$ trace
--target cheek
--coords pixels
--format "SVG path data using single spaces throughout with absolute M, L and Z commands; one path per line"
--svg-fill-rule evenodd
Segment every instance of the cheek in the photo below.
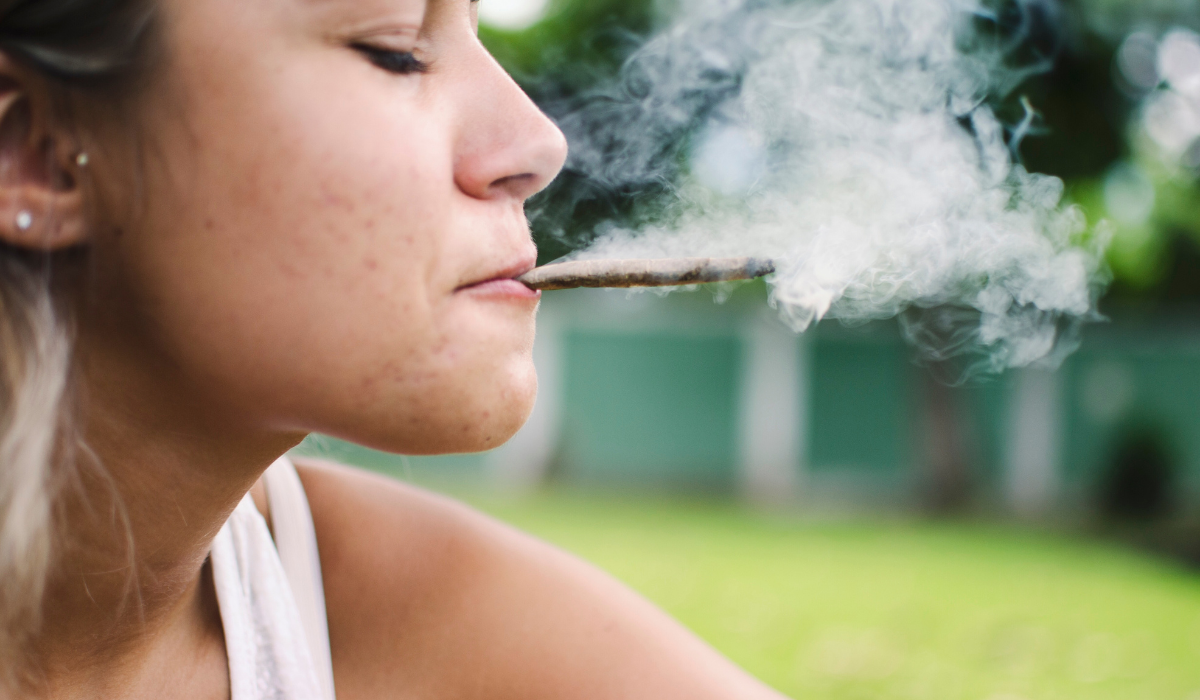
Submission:
M 198 316 L 198 325 L 233 323 L 246 333 L 272 337 L 283 343 L 299 342 L 314 331 L 315 320 L 342 335 L 367 327 L 380 334 L 404 317 L 416 326 L 428 311 L 443 235 L 451 209 L 447 174 L 437 168 L 449 157 L 434 147 L 438 135 L 419 134 L 415 140 L 390 139 L 385 147 L 362 131 L 328 127 L 316 114 L 296 125 L 243 119 L 238 137 L 225 142 L 229 150 L 208 149 L 183 191 L 154 193 L 155 201 L 167 204 L 150 229 L 146 263 L 157 287 L 171 289 L 178 297 L 172 307 Z M 336 113 L 325 120 L 336 122 Z
M 381 97 L 374 91 L 335 81 L 315 86 L 319 70 L 288 78 L 277 74 L 259 85 L 228 85 L 190 115 L 187 134 L 165 139 L 166 162 L 190 164 L 151 178 L 147 223 L 117 242 L 119 279 L 142 314 L 145 340 L 185 373 L 192 392 L 207 392 L 218 404 L 236 404 L 241 414 L 294 429 L 328 432 L 381 449 L 412 452 L 463 451 L 496 446 L 520 426 L 531 407 L 536 387 L 530 356 L 534 323 L 529 309 L 452 296 L 464 241 L 458 232 L 474 211 L 454 185 L 449 134 L 435 111 Z

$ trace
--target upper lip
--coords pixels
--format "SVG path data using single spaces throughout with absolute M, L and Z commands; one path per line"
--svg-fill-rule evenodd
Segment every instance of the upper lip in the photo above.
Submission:
M 533 269 L 536 265 L 536 252 L 522 255 L 522 256 L 499 269 L 491 271 L 484 276 L 458 286 L 460 290 L 503 279 L 514 279 Z

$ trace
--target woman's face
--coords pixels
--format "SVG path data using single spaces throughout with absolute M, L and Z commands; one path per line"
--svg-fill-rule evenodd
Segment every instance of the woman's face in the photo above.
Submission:
M 105 172 L 119 167 L 120 153 L 99 143 L 91 168 L 97 210 L 110 224 L 94 235 L 89 307 L 81 316 L 81 344 L 91 365 L 117 367 L 122 385 L 179 397 L 250 427 L 291 432 L 321 431 L 385 450 L 418 453 L 485 449 L 503 442 L 525 421 L 537 388 L 531 353 L 538 296 L 510 278 L 534 266 L 535 254 L 522 203 L 554 178 L 565 157 L 565 139 L 492 59 L 477 40 L 475 5 L 466 0 L 160 0 L 164 58 L 137 106 L 140 184 Z

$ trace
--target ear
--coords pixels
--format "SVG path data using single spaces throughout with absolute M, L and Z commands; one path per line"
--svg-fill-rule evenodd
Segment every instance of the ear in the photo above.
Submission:
M 53 96 L 44 78 L 12 62 L 7 56 L 0 54 L 0 242 L 24 249 L 47 252 L 65 249 L 85 242 L 87 234 L 80 180 L 88 165 L 87 158 L 63 126 L 55 121 Z

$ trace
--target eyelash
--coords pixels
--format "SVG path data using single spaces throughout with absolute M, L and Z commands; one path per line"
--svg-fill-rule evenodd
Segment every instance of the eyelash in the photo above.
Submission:
M 416 58 L 412 52 L 405 52 L 393 51 L 363 44 L 357 44 L 352 47 L 361 53 L 373 64 L 382 70 L 401 75 L 421 74 L 428 69 L 428 64 Z

